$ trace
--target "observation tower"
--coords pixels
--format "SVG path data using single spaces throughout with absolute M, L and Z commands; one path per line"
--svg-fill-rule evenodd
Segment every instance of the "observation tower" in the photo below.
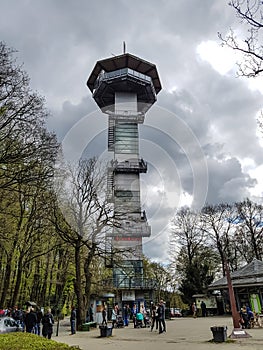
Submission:
M 114 207 L 114 228 L 108 235 L 112 249 L 120 251 L 123 258 L 120 262 L 113 261 L 112 267 L 113 271 L 113 286 L 121 293 L 117 298 L 122 304 L 129 303 L 131 308 L 135 302 L 139 307 L 142 302 L 152 299 L 151 292 L 154 288 L 154 282 L 144 279 L 142 255 L 142 238 L 151 236 L 151 228 L 148 223 L 145 211 L 141 208 L 140 187 L 140 174 L 147 172 L 147 163 L 139 156 L 139 124 L 143 124 L 146 112 L 156 101 L 156 96 L 162 89 L 157 70 L 155 65 L 131 54 L 125 53 L 120 55 L 101 60 L 97 62 L 87 81 L 87 85 L 91 92 L 94 99 L 102 112 L 108 115 L 108 151 L 112 153 L 112 159 L 108 165 L 107 192 L 108 201 L 112 202 Z

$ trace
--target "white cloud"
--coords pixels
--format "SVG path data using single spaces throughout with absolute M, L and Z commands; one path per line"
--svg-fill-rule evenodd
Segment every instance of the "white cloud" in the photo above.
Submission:
M 262 95 L 263 93 L 263 77 L 259 76 L 259 77 L 249 79 L 248 84 L 249 88 L 253 91 L 259 91 Z
M 253 196 L 258 199 L 260 198 L 260 201 L 262 201 L 263 193 L 263 180 L 262 176 L 263 172 L 263 165 L 261 165 L 253 169 L 250 169 L 249 172 L 250 176 L 255 178 L 257 179 L 257 183 L 250 191 Z
M 210 41 L 204 41 L 199 44 L 196 49 L 197 53 L 201 59 L 209 63 L 216 71 L 222 75 L 224 75 L 231 71 L 231 70 L 236 69 L 235 65 L 237 60 L 237 55 L 231 49 L 218 44 L 217 42 L 209 40 Z
M 214 70 L 216 70 L 219 74 L 224 75 L 231 73 L 233 76 L 237 70 L 237 63 L 242 61 L 243 58 L 241 53 L 230 48 L 226 46 L 223 46 L 215 41 L 210 40 L 206 41 L 202 41 L 197 47 L 196 51 L 200 59 L 204 61 L 209 63 Z M 238 77 L 242 80 L 245 80 L 248 85 L 249 89 L 253 91 L 258 91 L 263 95 L 263 77 L 259 77 L 248 79 L 245 77 Z

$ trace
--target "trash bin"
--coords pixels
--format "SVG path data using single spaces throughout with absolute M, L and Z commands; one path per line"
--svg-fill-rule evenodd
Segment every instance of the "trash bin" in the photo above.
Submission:
M 100 336 L 103 337 L 108 337 L 112 335 L 112 326 L 102 325 L 99 326 L 100 330 Z
M 214 326 L 210 328 L 213 334 L 213 340 L 216 342 L 222 342 L 226 341 L 227 337 L 227 326 Z

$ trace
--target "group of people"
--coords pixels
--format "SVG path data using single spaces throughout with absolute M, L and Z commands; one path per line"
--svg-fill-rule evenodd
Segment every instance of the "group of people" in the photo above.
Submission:
M 159 334 L 166 332 L 165 313 L 165 305 L 163 300 L 159 300 L 161 301 L 156 305 L 154 305 L 152 306 L 151 315 L 151 320 L 152 318 L 151 325 L 151 332 L 153 329 L 155 325 L 156 332 L 157 331 L 159 331 Z
M 113 307 L 111 316 L 112 326 L 115 327 L 117 326 L 117 321 L 118 317 L 121 317 L 123 321 L 123 326 L 127 327 L 129 325 L 130 321 L 133 322 L 134 328 L 137 328 L 137 324 L 139 319 L 138 316 L 139 314 L 141 317 L 140 321 L 145 328 L 148 324 L 150 326 L 152 331 L 154 327 L 161 333 L 166 332 L 165 313 L 165 304 L 163 300 L 159 300 L 161 301 L 157 304 L 152 306 L 151 310 L 151 314 L 146 311 L 144 306 L 142 305 L 138 308 L 138 304 L 134 304 L 132 308 L 130 308 L 129 304 L 125 304 L 121 311 L 117 303 Z
M 200 305 L 201 311 L 201 315 L 202 317 L 206 317 L 207 315 L 207 310 L 206 303 L 203 301 L 201 301 Z M 194 301 L 191 305 L 191 311 L 193 318 L 197 318 L 198 312 L 197 306 L 195 302 Z
M 244 305 L 240 310 L 239 315 L 240 315 L 239 324 L 240 322 L 240 327 L 244 329 L 252 328 L 255 326 L 257 326 L 261 328 L 263 327 L 263 321 L 262 323 L 261 315 L 263 315 L 263 310 L 262 308 L 261 313 L 262 314 L 254 313 L 248 305 Z
M 141 305 L 139 309 L 137 309 L 137 305 L 135 303 L 131 312 L 131 317 L 133 321 L 134 327 L 135 328 L 142 326 L 146 327 L 147 326 L 148 318 L 148 313 L 145 309 L 144 305 Z
M 45 313 L 42 312 L 41 309 L 30 306 L 27 310 L 23 310 L 17 306 L 14 306 L 14 308 L 10 308 L 2 312 L 2 316 L 7 316 L 11 317 L 21 326 L 22 330 L 28 333 L 33 333 L 40 336 L 41 334 L 41 327 L 42 329 L 42 333 L 43 337 L 50 339 L 53 332 L 54 318 L 50 308 L 47 308 Z

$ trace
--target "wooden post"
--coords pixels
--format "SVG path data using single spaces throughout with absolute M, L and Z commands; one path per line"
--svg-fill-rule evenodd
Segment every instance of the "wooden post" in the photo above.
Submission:
M 229 294 L 230 302 L 233 324 L 234 328 L 230 336 L 230 338 L 245 338 L 252 337 L 243 329 L 241 329 L 239 321 L 240 317 L 236 307 L 236 302 L 231 278 L 228 263 L 225 259 L 225 269 Z
M 229 268 L 228 263 L 225 259 L 225 269 L 227 281 L 228 289 L 229 293 L 230 303 L 232 315 L 233 324 L 234 328 L 240 328 L 239 320 L 240 318 L 239 314 L 236 307 L 236 302 L 235 298 L 234 291 L 231 278 Z

